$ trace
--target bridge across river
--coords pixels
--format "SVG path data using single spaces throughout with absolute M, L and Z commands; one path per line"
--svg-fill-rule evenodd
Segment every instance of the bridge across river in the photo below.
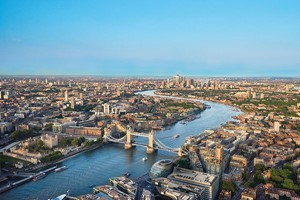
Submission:
M 173 148 L 168 146 L 164 144 L 157 138 L 154 130 L 149 131 L 148 133 L 140 132 L 134 132 L 132 128 L 129 126 L 127 126 L 126 135 L 121 138 L 116 138 L 114 137 L 110 134 L 105 135 L 105 137 L 106 141 L 124 144 L 125 149 L 129 149 L 133 147 L 134 146 L 142 146 L 147 148 L 147 152 L 148 154 L 152 153 L 157 150 L 163 150 L 176 153 L 180 156 L 184 153 L 181 148 Z M 133 140 L 133 136 L 142 137 L 148 138 L 148 144 L 146 144 L 138 143 Z

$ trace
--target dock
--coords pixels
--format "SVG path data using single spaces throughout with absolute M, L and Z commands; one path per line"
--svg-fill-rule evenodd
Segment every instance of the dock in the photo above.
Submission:
M 7 185 L 1 188 L 0 189 L 0 193 L 2 193 L 12 189 L 18 186 L 30 181 L 37 176 L 42 173 L 48 174 L 47 173 L 52 171 L 56 169 L 58 167 L 56 166 L 53 167 L 49 168 L 43 171 L 36 173 L 17 174 L 14 176 L 18 176 L 21 177 L 28 176 L 25 178 L 20 180 L 13 183 Z

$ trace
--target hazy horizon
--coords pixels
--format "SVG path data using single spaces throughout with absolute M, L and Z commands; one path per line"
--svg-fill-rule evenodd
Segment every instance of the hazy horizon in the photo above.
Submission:
M 0 75 L 0 78 L 5 77 L 13 77 L 34 78 L 83 78 L 137 78 L 141 79 L 145 78 L 164 79 L 173 78 L 177 74 L 170 75 L 38 75 L 28 74 L 26 75 Z M 209 78 L 216 79 L 220 78 L 239 79 L 246 79 L 244 78 L 251 79 L 296 79 L 300 78 L 300 76 L 210 76 L 188 75 L 178 74 L 184 77 L 191 78 Z

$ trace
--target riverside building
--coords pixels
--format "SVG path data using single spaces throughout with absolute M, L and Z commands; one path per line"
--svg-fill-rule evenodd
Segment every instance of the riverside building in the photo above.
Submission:
M 199 187 L 204 188 L 204 199 L 211 200 L 215 199 L 217 195 L 219 188 L 219 180 L 218 176 L 205 173 L 192 170 L 185 169 L 183 168 L 175 167 L 173 171 L 173 173 L 168 176 L 168 179 Z

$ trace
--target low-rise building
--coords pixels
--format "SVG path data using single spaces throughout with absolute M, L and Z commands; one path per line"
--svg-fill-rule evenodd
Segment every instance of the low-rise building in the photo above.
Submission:
M 103 135 L 102 134 L 101 128 L 93 127 L 87 127 L 75 126 L 71 126 L 67 128 L 66 129 L 65 133 L 67 134 L 82 135 L 99 136 Z
M 255 200 L 256 198 L 256 190 L 252 188 L 248 188 L 244 190 L 241 195 L 241 200 Z

